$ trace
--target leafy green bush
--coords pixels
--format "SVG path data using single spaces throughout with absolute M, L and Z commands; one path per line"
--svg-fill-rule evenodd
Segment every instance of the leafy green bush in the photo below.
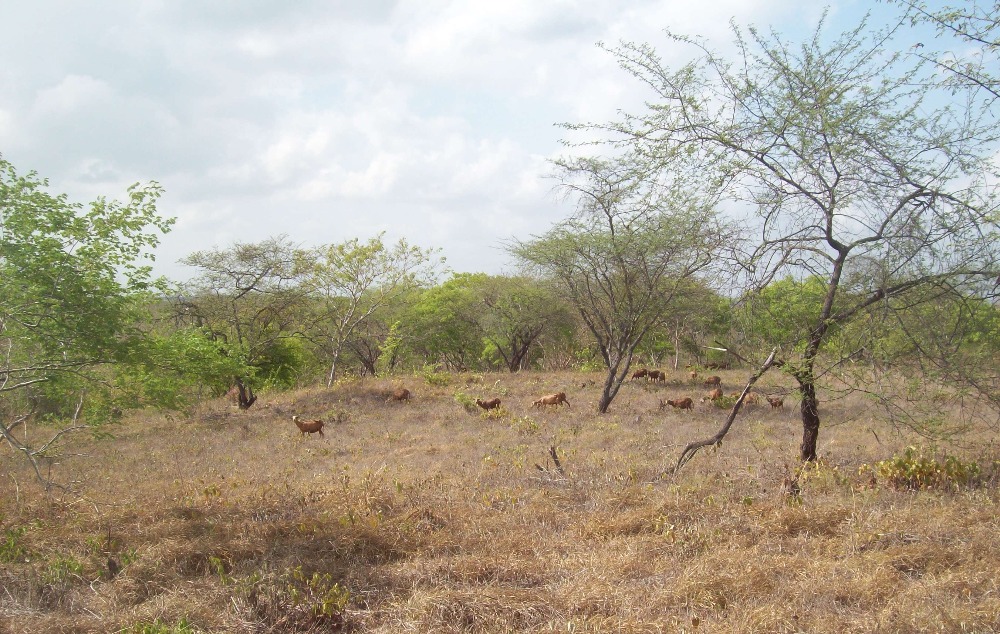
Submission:
M 435 386 L 447 386 L 451 381 L 451 373 L 446 371 L 441 371 L 439 364 L 426 364 L 418 374 L 430 385 Z
M 477 408 L 476 399 L 462 391 L 456 391 L 454 395 L 454 400 L 465 409 L 468 413 L 474 413 Z
M 927 456 L 923 450 L 910 446 L 901 454 L 869 466 L 862 467 L 862 472 L 870 471 L 874 479 L 896 489 L 918 490 L 929 489 L 949 489 L 954 490 L 975 485 L 979 480 L 981 469 L 976 461 L 964 461 L 957 457 L 948 455 L 939 459 L 932 454 Z
M 279 575 L 253 575 L 242 587 L 247 601 L 257 617 L 267 624 L 274 625 L 280 624 L 295 631 L 315 631 L 318 627 L 330 632 L 339 629 L 344 625 L 343 613 L 350 600 L 351 593 L 338 583 L 334 583 L 330 574 L 315 572 L 311 575 L 306 574 L 299 565 Z
M 28 554 L 27 549 L 20 543 L 20 539 L 28 529 L 23 527 L 13 527 L 5 529 L 0 537 L 0 562 L 12 563 L 23 561 Z

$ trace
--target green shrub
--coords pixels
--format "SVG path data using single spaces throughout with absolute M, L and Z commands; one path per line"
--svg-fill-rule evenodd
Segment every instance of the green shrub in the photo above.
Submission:
M 128 629 L 123 631 L 133 634 L 192 634 L 197 631 L 189 624 L 184 617 L 178 623 L 172 626 L 168 625 L 157 619 L 151 623 L 142 622 L 133 625 Z
M 476 399 L 473 397 L 461 391 L 455 391 L 454 398 L 455 402 L 462 406 L 466 411 L 471 413 L 475 412 L 477 408 Z
M 28 554 L 27 549 L 20 543 L 20 539 L 28 529 L 25 527 L 12 527 L 4 530 L 0 539 L 0 562 L 12 563 L 24 561 Z
M 875 480 L 898 490 L 947 489 L 955 490 L 975 485 L 978 481 L 981 471 L 979 465 L 974 461 L 964 461 L 957 457 L 947 455 L 939 459 L 933 455 L 925 455 L 924 451 L 910 445 L 900 454 L 871 466 L 862 467 L 862 471 L 870 471 Z
M 441 371 L 439 364 L 426 364 L 418 374 L 430 385 L 435 386 L 447 386 L 451 381 L 451 373 L 446 371 Z

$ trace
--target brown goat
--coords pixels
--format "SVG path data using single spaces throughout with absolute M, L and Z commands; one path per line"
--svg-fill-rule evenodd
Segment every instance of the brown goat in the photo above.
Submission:
M 533 407 L 541 407 L 545 405 L 559 405 L 563 403 L 570 407 L 570 404 L 566 397 L 565 393 L 561 392 L 541 397 L 533 403 Z
M 767 396 L 766 398 L 770 405 L 771 405 L 772 409 L 776 409 L 783 408 L 783 397 L 777 397 Z
M 301 420 L 297 415 L 293 415 L 292 420 L 299 429 L 303 436 L 307 434 L 318 433 L 321 437 L 324 436 L 322 429 L 324 425 L 323 420 L 308 420 L 310 421 Z
M 493 398 L 493 399 L 485 401 L 476 398 L 476 404 L 481 408 L 485 410 L 490 410 L 495 409 L 500 407 L 501 401 L 499 398 Z
M 644 378 L 649 375 L 649 371 L 645 368 L 641 368 L 632 373 L 631 380 L 634 380 L 640 378 Z
M 701 400 L 709 400 L 714 401 L 720 399 L 724 396 L 723 392 L 721 388 L 715 388 L 706 394 L 706 396 Z
M 708 386 L 713 386 L 713 385 L 717 387 L 721 386 L 721 377 L 714 375 L 708 377 L 703 381 L 703 385 Z
M 685 397 L 685 398 L 673 400 L 667 400 L 666 403 L 677 409 L 688 410 L 693 410 L 693 400 L 689 397 Z
M 404 388 L 400 388 L 393 391 L 390 395 L 388 400 L 397 401 L 409 401 L 411 397 L 411 393 L 408 389 Z

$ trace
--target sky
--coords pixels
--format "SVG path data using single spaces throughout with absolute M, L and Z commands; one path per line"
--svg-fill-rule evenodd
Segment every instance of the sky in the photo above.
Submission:
M 177 221 L 156 250 L 155 272 L 181 282 L 197 272 L 177 262 L 194 251 L 223 248 L 285 234 L 293 243 L 308 247 L 376 236 L 440 250 L 452 271 L 500 274 L 515 270 L 503 244 L 541 234 L 570 213 L 570 203 L 557 194 L 550 161 L 567 153 L 566 131 L 556 124 L 611 121 L 619 110 L 638 111 L 648 95 L 597 43 L 648 42 L 669 65 L 682 63 L 692 51 L 671 47 L 661 30 L 697 35 L 722 52 L 733 45 L 729 20 L 792 34 L 813 28 L 826 5 L 802 0 L 508 0 L 504 2 L 465 0 L 104 0 L 84 3 L 77 0 L 6 1 L 0 4 L 0 154 L 22 174 L 32 170 L 49 180 L 51 190 L 83 204 L 100 196 L 122 199 L 131 183 L 157 181 L 165 190 L 158 212 Z M 874 3 L 858 0 L 829 3 L 831 22 L 850 24 Z

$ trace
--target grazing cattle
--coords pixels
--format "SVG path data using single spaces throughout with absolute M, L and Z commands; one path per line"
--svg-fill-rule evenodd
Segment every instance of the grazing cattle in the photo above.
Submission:
M 667 400 L 666 402 L 670 405 L 676 409 L 689 410 L 693 410 L 693 400 L 689 397 L 685 397 L 685 398 L 673 400 Z
M 532 403 L 534 407 L 541 407 L 545 405 L 559 405 L 564 403 L 568 406 L 570 406 L 565 393 L 561 392 L 541 397 Z
M 640 378 L 644 378 L 649 375 L 649 371 L 645 368 L 641 368 L 632 373 L 631 380 L 634 380 Z
M 307 434 L 318 433 L 321 437 L 324 436 L 322 429 L 324 425 L 323 420 L 301 420 L 297 415 L 293 415 L 292 420 L 299 429 L 303 437 Z
M 662 371 L 658 370 L 649 370 L 648 375 L 648 380 L 659 382 L 666 382 L 666 373 Z
M 485 410 L 490 410 L 495 409 L 500 407 L 501 401 L 499 398 L 495 398 L 485 401 L 476 398 L 476 404 L 481 408 Z
M 718 387 L 721 386 L 721 377 L 715 375 L 707 377 L 703 382 L 703 385 L 708 386 L 714 386 Z
M 767 396 L 766 398 L 770 405 L 771 405 L 772 409 L 776 409 L 783 408 L 783 397 L 777 397 Z
M 400 388 L 393 391 L 390 395 L 389 400 L 396 401 L 409 401 L 411 397 L 411 393 L 408 389 L 404 388 Z

